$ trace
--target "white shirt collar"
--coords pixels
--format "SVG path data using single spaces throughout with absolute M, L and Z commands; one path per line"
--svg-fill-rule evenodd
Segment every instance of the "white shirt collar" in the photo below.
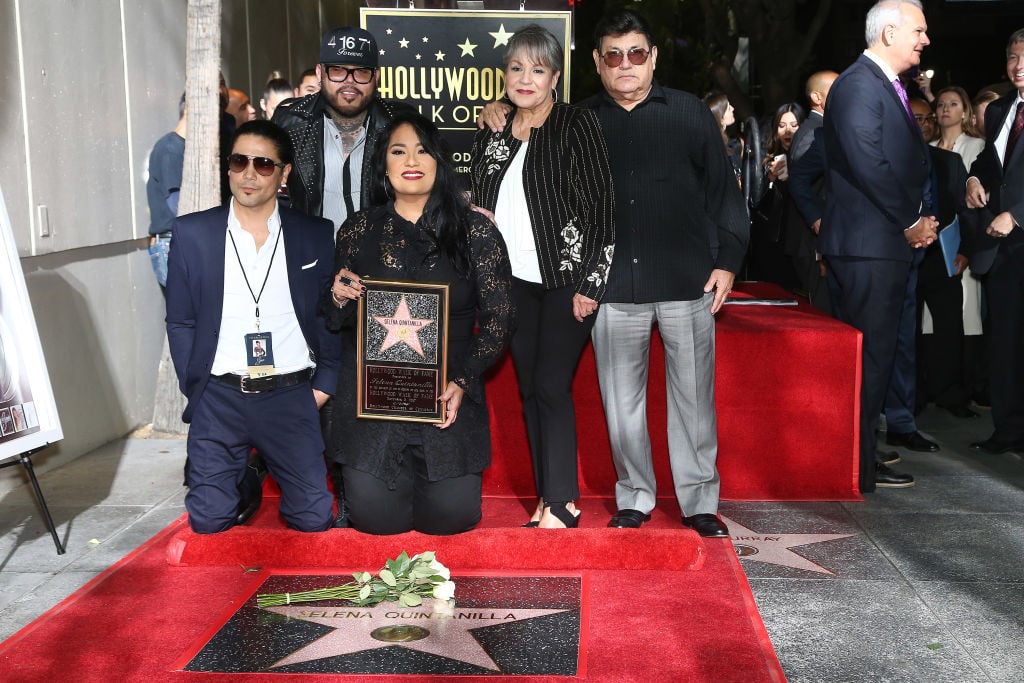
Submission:
M 281 224 L 278 203 L 275 201 L 273 212 L 268 218 L 267 225 L 270 236 L 269 242 L 276 238 L 277 233 L 280 229 Z M 235 211 L 235 199 L 232 198 L 229 205 L 229 212 L 227 224 L 227 229 L 233 231 L 240 230 L 244 230 L 236 216 Z
M 878 55 L 869 49 L 867 49 L 862 53 L 880 67 L 890 83 L 898 78 L 898 74 Z

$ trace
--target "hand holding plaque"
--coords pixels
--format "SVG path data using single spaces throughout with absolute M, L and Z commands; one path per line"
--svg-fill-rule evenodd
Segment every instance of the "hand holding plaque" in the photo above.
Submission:
M 446 424 L 446 402 L 437 399 L 447 386 L 448 284 L 363 279 L 364 295 L 359 300 L 357 335 L 357 417 L 361 418 L 425 422 Z

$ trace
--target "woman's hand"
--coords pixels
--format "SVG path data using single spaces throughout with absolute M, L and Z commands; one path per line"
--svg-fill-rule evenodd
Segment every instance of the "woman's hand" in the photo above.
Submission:
M 464 394 L 463 388 L 454 381 L 449 381 L 444 391 L 437 400 L 445 405 L 445 422 L 434 426 L 440 429 L 444 429 L 452 425 L 456 419 Z
M 583 295 L 576 293 L 573 298 L 572 302 L 573 310 L 573 315 L 578 322 L 582 322 L 584 318 L 597 312 L 598 302 Z
M 362 294 L 365 289 L 360 278 L 355 273 L 343 268 L 336 274 L 331 291 L 334 305 L 340 308 L 347 304 L 349 300 L 357 300 Z

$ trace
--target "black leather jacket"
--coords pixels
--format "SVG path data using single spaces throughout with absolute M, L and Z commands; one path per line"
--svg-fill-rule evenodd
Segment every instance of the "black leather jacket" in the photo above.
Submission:
M 309 215 L 322 216 L 324 173 L 324 153 L 323 146 L 325 102 L 318 92 L 303 97 L 287 100 L 281 103 L 275 111 L 273 122 L 281 126 L 289 134 L 294 150 L 294 161 L 288 184 L 291 206 Z M 367 128 L 361 178 L 361 204 L 359 208 L 368 208 L 370 199 L 371 161 L 380 133 L 388 125 L 394 114 L 410 108 L 401 102 L 381 100 L 378 96 L 370 106 L 367 118 Z

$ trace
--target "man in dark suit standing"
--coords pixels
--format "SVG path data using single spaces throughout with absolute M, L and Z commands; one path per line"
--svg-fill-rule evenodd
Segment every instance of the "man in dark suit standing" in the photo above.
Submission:
M 1015 90 L 988 105 L 985 114 L 986 146 L 972 166 L 967 186 L 967 206 L 984 210 L 984 234 L 979 236 L 971 264 L 972 271 L 978 274 L 989 273 L 985 283 L 991 323 L 991 395 L 994 432 L 990 438 L 970 445 L 974 451 L 992 454 L 1024 449 L 1024 349 L 1021 342 L 1024 323 L 1024 232 L 1020 227 L 1024 222 L 1024 144 L 1020 139 L 1024 124 L 1024 29 L 1019 29 L 1010 36 L 1006 52 L 1006 72 Z
M 914 485 L 913 476 L 896 472 L 876 460 L 877 426 L 895 361 L 898 330 L 915 250 L 935 241 L 937 220 L 921 213 L 931 170 L 929 152 L 910 110 L 906 92 L 897 74 L 919 64 L 921 51 L 929 44 L 924 14 L 919 0 L 882 0 L 867 12 L 865 35 L 869 48 L 834 82 L 826 106 L 823 133 L 828 170 L 826 178 L 827 197 L 820 238 L 821 252 L 826 256 L 838 291 L 842 318 L 863 333 L 863 361 L 860 422 L 860 490 L 870 493 L 876 486 L 905 487 Z
M 232 527 L 249 504 L 240 491 L 252 491 L 247 463 L 251 448 L 258 448 L 282 492 L 280 512 L 290 527 L 303 531 L 325 531 L 332 523 L 332 498 L 328 491 L 318 410 L 337 386 L 340 357 L 340 339 L 327 330 L 319 310 L 320 299 L 333 280 L 333 230 L 331 222 L 279 207 L 276 192 L 291 171 L 292 153 L 288 134 L 268 121 L 250 121 L 237 128 L 228 159 L 231 200 L 227 205 L 177 218 L 169 257 L 166 320 L 170 349 L 181 389 L 188 401 L 182 420 L 191 424 L 187 440 L 189 490 L 185 502 L 193 531 L 212 534 Z M 256 358 L 257 341 L 264 354 Z

